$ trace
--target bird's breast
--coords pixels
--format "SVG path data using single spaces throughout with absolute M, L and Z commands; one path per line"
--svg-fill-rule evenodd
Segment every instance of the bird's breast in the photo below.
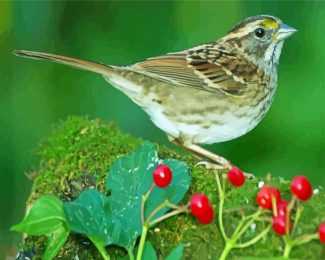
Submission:
M 221 142 L 234 139 L 245 134 L 255 127 L 261 120 L 269 108 L 276 88 L 276 81 L 270 81 L 268 85 L 262 89 L 260 85 L 256 84 L 250 84 L 250 90 L 240 96 L 227 95 L 220 93 L 210 92 L 203 89 L 184 87 L 163 82 L 146 76 L 136 75 L 131 72 L 127 76 L 123 75 L 118 75 L 107 79 L 110 83 L 127 95 L 149 115 L 154 124 L 168 134 L 175 137 L 181 137 L 190 142 L 207 144 Z

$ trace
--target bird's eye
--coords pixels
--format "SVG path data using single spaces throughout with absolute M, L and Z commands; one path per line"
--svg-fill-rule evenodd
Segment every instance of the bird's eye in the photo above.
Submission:
M 258 38 L 262 38 L 265 34 L 265 30 L 262 28 L 258 28 L 255 30 L 255 34 Z

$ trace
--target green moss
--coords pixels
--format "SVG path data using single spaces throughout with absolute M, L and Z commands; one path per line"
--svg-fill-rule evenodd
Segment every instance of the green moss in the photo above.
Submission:
M 41 159 L 39 168 L 28 203 L 30 204 L 41 195 L 50 193 L 55 194 L 65 201 L 73 200 L 84 190 L 94 187 L 105 193 L 104 185 L 109 167 L 115 159 L 127 154 L 140 144 L 142 140 L 123 133 L 113 124 L 106 124 L 98 120 L 92 120 L 76 117 L 72 117 L 67 120 L 58 124 L 53 135 L 41 143 L 39 151 Z M 163 256 L 167 254 L 180 242 L 185 243 L 185 258 L 196 259 L 216 259 L 223 249 L 224 243 L 216 225 L 201 225 L 190 215 L 186 214 L 173 217 L 159 224 L 150 230 L 148 238 L 153 244 L 159 255 Z M 259 179 L 248 180 L 243 188 L 229 190 L 225 202 L 225 219 L 226 229 L 229 235 L 242 216 L 253 212 Z M 214 203 L 215 208 L 218 202 L 218 195 L 215 179 L 213 174 L 201 167 L 195 167 L 197 159 L 189 155 L 183 156 L 161 145 L 159 149 L 161 158 L 174 158 L 184 161 L 190 166 L 193 182 L 190 190 L 184 200 L 184 204 L 192 193 L 206 193 Z M 230 254 L 229 259 L 245 259 L 245 256 L 263 257 L 268 256 L 280 256 L 283 249 L 282 239 L 271 232 L 265 238 L 249 248 L 233 250 Z M 325 192 L 320 188 L 320 193 L 311 200 L 306 203 L 299 228 L 295 231 L 299 234 L 305 232 L 315 232 L 318 225 L 325 218 Z M 99 254 L 93 245 L 85 238 L 75 234 L 71 234 L 68 241 L 59 254 L 60 259 L 71 259 L 77 255 L 81 259 L 100 259 Z M 292 256 L 301 259 L 320 259 L 325 256 L 324 248 L 317 240 L 303 246 L 293 249 Z M 44 238 L 26 237 L 22 252 L 34 255 L 35 259 L 41 259 L 44 248 Z M 272 179 L 284 194 L 289 194 L 287 182 L 280 179 Z M 125 255 L 125 251 L 117 247 L 107 247 L 114 258 Z M 250 230 L 242 239 L 246 240 L 263 229 L 260 224 L 254 229 Z

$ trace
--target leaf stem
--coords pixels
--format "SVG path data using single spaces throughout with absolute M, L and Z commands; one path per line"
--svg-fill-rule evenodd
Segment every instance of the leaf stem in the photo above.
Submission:
M 130 260 L 134 260 L 133 248 L 129 249 L 127 249 L 127 250 Z
M 145 242 L 148 231 L 148 229 L 149 229 L 147 225 L 145 225 L 147 224 L 143 225 L 142 231 L 141 238 L 139 245 L 138 253 L 136 259 L 137 260 L 141 260 L 143 252 Z
M 93 237 L 89 237 L 89 238 L 98 250 L 102 256 L 104 260 L 110 260 L 110 257 L 106 251 L 105 246 L 96 239 Z

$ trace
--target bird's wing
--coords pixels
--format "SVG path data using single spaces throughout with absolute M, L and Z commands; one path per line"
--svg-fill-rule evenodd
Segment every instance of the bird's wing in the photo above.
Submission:
M 202 45 L 185 51 L 173 53 L 169 53 L 165 55 L 156 57 L 135 64 L 131 67 L 138 71 L 164 81 L 179 85 L 199 88 L 214 92 L 219 92 L 230 95 L 240 95 L 247 85 L 245 78 L 241 77 L 242 69 L 245 64 L 230 53 L 224 50 L 216 49 L 214 45 L 210 44 L 206 45 Z
M 141 72 L 149 75 L 155 78 L 175 84 L 180 85 L 195 87 L 201 86 L 204 82 L 195 74 L 193 69 L 188 66 L 187 59 L 187 52 L 186 51 L 182 52 L 170 53 L 161 56 L 150 58 L 144 61 L 134 64 L 132 67 Z

